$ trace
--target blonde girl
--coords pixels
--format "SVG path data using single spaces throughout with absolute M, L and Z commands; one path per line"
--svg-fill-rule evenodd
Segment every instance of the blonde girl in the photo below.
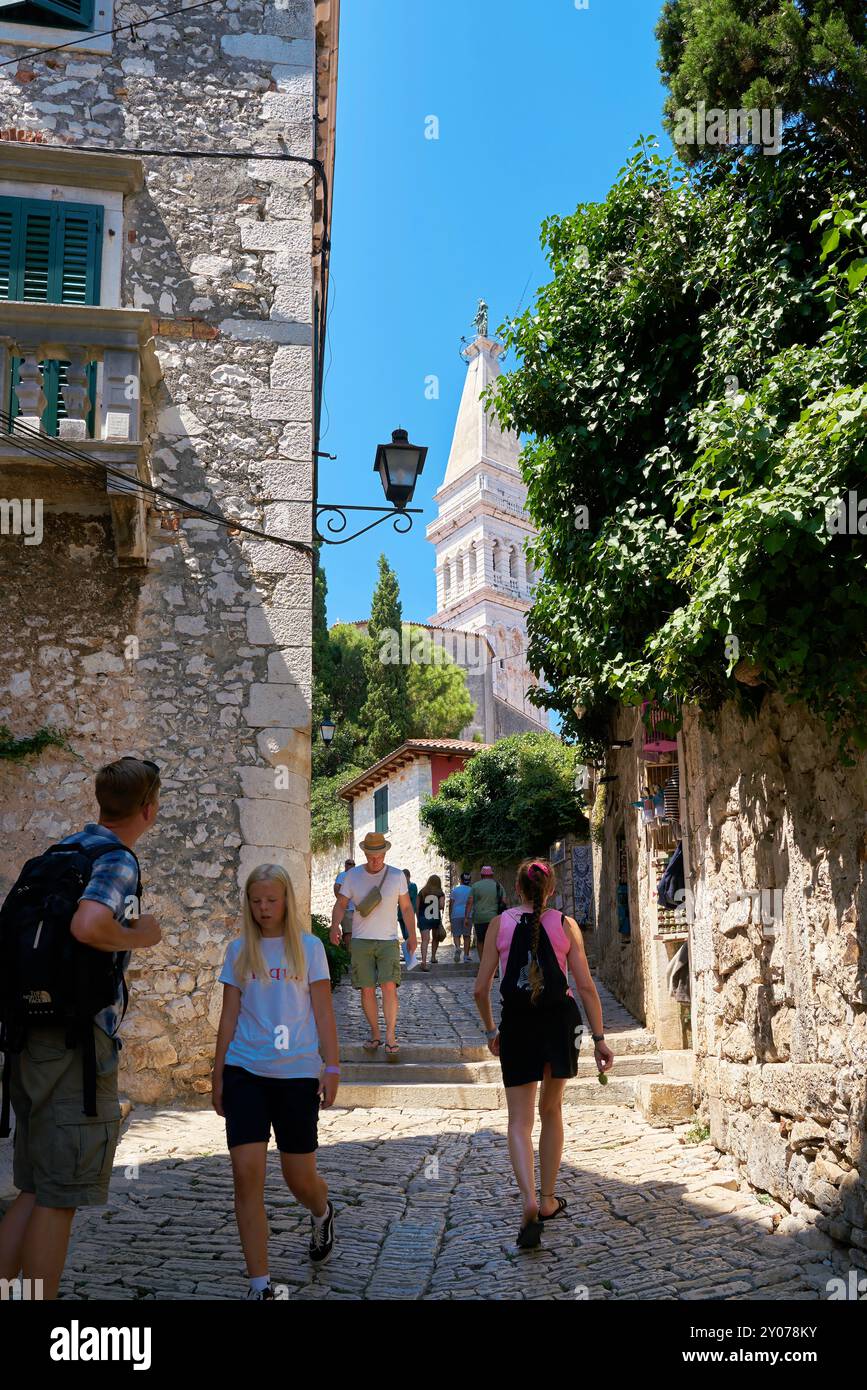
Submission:
M 316 1164 L 317 1125 L 320 1102 L 326 1108 L 334 1104 L 339 1080 L 339 1049 L 326 953 L 321 940 L 300 925 L 292 883 L 282 866 L 264 863 L 250 873 L 243 894 L 243 936 L 230 944 L 219 978 L 224 987 L 213 1076 L 213 1106 L 224 1117 L 233 1171 L 236 1217 L 250 1281 L 248 1299 L 273 1299 L 269 1272 L 264 1191 L 267 1148 L 273 1126 L 284 1179 L 297 1201 L 309 1210 L 311 1219 L 310 1259 L 316 1264 L 329 1256 L 333 1242 L 333 1208 Z
M 523 1217 L 516 1244 L 523 1249 L 539 1246 L 544 1222 L 565 1213 L 567 1202 L 554 1191 L 563 1149 L 562 1101 L 567 1080 L 576 1075 L 583 1016 L 568 984 L 570 971 L 591 1023 L 597 1069 L 603 1073 L 613 1065 L 613 1054 L 604 1039 L 601 1005 L 586 958 L 580 930 L 574 920 L 546 906 L 555 886 L 554 872 L 548 860 L 528 859 L 519 866 L 516 884 L 520 905 L 495 916 L 487 930 L 474 994 L 492 1054 L 500 1059 L 507 1101 L 509 1152 L 522 1199 Z M 537 1201 L 532 1136 L 537 1088 L 540 1084 L 539 1113 L 541 1121 L 539 1148 L 541 1191 Z M 499 962 L 502 1006 L 500 1028 L 494 1025 L 489 992 Z

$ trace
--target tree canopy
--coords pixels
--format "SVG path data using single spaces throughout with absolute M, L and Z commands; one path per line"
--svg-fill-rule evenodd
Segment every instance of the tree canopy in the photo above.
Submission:
M 660 46 L 659 66 L 669 93 L 665 103 L 665 124 L 671 134 L 677 129 L 677 109 L 694 108 L 702 100 L 709 108 L 781 110 L 789 130 L 810 130 L 838 154 L 864 172 L 867 166 L 864 113 L 867 108 L 867 11 L 862 0 L 666 0 L 656 30 Z M 688 162 L 713 156 L 714 146 L 696 144 L 682 149 Z
M 318 571 L 314 608 L 314 732 L 311 799 L 312 841 L 314 852 L 339 842 L 349 833 L 348 809 L 338 795 L 339 787 L 409 737 L 457 737 L 472 720 L 476 706 L 468 690 L 465 673 L 442 647 L 436 647 L 427 628 L 401 622 L 397 579 L 382 556 L 379 583 L 373 605 L 378 620 L 365 631 L 353 624 L 335 624 L 329 631 L 325 620 L 326 580 L 323 571 Z M 400 718 L 378 721 L 373 739 L 368 721 L 384 688 L 388 695 L 387 711 L 395 708 L 395 686 L 382 681 L 380 673 L 400 670 L 403 691 Z M 327 711 L 337 725 L 331 745 L 324 745 L 318 736 L 318 726 Z
M 856 742 L 863 741 L 867 717 L 863 535 L 829 533 L 825 510 L 863 482 L 867 431 L 864 208 L 822 143 L 790 140 L 776 159 L 758 155 L 716 162 L 691 175 L 643 141 L 603 202 L 545 222 L 542 233 L 553 275 L 534 306 L 506 327 L 505 340 L 522 361 L 517 370 L 500 378 L 493 396 L 503 424 L 529 437 L 522 459 L 530 512 L 540 531 L 533 556 L 542 575 L 529 621 L 531 666 L 545 672 L 553 690 L 532 697 L 564 715 L 564 729 L 598 750 L 613 701 L 683 697 L 711 706 L 740 691 L 737 675 L 749 667 L 772 687 L 849 726 Z
M 574 785 L 580 764 L 577 750 L 562 743 L 553 733 L 529 733 L 508 736 L 473 756 L 460 772 L 452 773 L 422 808 L 421 821 L 429 830 L 432 841 L 442 855 L 469 868 L 491 861 L 504 862 L 533 854 L 547 854 L 552 843 L 569 832 L 586 833 L 587 820 Z

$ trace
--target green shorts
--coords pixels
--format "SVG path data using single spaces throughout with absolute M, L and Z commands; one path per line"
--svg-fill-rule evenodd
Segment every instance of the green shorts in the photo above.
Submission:
M 28 1032 L 24 1050 L 11 1058 L 10 1099 L 15 1116 L 13 1182 L 20 1191 L 35 1193 L 38 1205 L 53 1208 L 72 1208 L 106 1204 L 121 1119 L 118 1098 L 118 1048 L 116 1042 L 94 1024 L 96 1056 L 96 1117 L 83 1114 L 82 1049 L 65 1047 L 65 1030 L 57 1027 L 32 1028 Z
M 397 940 L 360 939 L 353 934 L 350 948 L 351 954 L 351 982 L 354 987 L 360 989 L 374 987 L 378 984 L 389 982 L 399 985 L 401 977 L 401 955 L 400 946 Z

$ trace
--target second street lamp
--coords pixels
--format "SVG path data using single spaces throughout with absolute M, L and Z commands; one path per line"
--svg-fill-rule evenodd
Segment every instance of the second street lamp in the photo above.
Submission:
M 322 742 L 326 745 L 330 745 L 333 739 L 336 727 L 335 723 L 331 718 L 330 714 L 326 714 L 320 725 L 320 731 Z

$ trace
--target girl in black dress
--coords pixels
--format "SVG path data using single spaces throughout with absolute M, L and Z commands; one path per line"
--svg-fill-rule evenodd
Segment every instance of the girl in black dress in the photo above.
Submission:
M 520 865 L 515 883 L 521 906 L 506 910 L 493 919 L 487 931 L 474 996 L 483 1021 L 490 1051 L 500 1058 L 507 1100 L 509 1153 L 522 1198 L 522 1222 L 517 1242 L 523 1249 L 539 1245 L 544 1223 L 566 1211 L 566 1200 L 554 1194 L 563 1148 L 562 1102 L 567 1081 L 575 1076 L 583 1023 L 580 1009 L 569 985 L 569 970 L 590 1019 L 598 1072 L 609 1071 L 614 1056 L 604 1040 L 601 1003 L 589 970 L 580 930 L 574 920 L 545 907 L 556 885 L 553 869 L 546 859 L 527 859 Z M 539 1110 L 541 1125 L 539 1148 L 541 1191 L 537 1201 L 532 1136 L 537 1087 L 541 1084 Z M 499 961 L 502 1005 L 500 1028 L 494 1026 L 489 992 Z

